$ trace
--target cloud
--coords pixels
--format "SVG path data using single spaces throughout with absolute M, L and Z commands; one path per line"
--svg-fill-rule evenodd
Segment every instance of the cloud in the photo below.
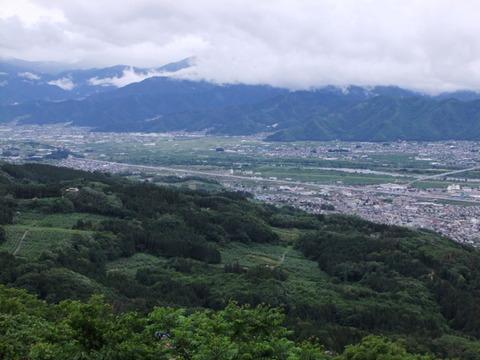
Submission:
M 132 83 L 139 82 L 151 77 L 165 75 L 165 73 L 153 70 L 145 72 L 136 72 L 133 67 L 129 67 L 124 69 L 121 76 L 110 77 L 102 78 L 95 77 L 88 79 L 89 84 L 97 86 L 111 86 L 122 87 Z
M 48 84 L 56 86 L 64 90 L 70 91 L 71 90 L 75 87 L 75 85 L 71 79 L 67 77 L 64 77 L 59 79 L 53 80 L 48 82 Z
M 23 72 L 16 74 L 20 77 L 22 77 L 29 80 L 39 80 L 41 77 L 39 75 L 29 72 Z
M 81 63 L 87 65 L 103 66 L 121 63 L 137 66 L 156 66 L 190 56 L 196 56 L 197 64 L 194 71 L 183 72 L 182 76 L 221 82 L 265 83 L 293 88 L 305 88 L 331 84 L 342 86 L 349 84 L 368 85 L 395 85 L 432 92 L 460 89 L 480 89 L 480 23 L 477 18 L 480 8 L 479 0 L 341 0 L 201 0 L 138 0 L 134 2 L 121 2 L 110 0 L 92 3 L 80 0 L 4 0 L 7 4 L 0 15 L 0 52 L 5 55 L 34 60 L 49 60 Z M 110 81 L 121 84 L 138 75 L 131 73 Z

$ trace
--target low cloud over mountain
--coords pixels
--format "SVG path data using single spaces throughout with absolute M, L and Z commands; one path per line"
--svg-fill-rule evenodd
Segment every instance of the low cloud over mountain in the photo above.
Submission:
M 201 79 L 222 83 L 268 84 L 293 89 L 303 89 L 328 85 L 344 86 L 355 84 L 363 86 L 392 85 L 434 93 L 464 89 L 479 90 L 480 86 L 479 5 L 479 1 L 429 0 L 420 1 L 316 0 L 297 1 L 293 0 L 267 1 L 248 0 L 164 1 L 141 0 L 121 3 L 111 0 L 97 2 L 48 0 L 20 0 L 2 5 L 0 16 L 0 53 L 6 56 L 35 60 L 74 62 L 90 67 L 104 67 L 120 63 L 149 68 L 193 55 L 197 58 L 197 70 L 188 74 L 189 79 Z M 112 79 L 111 85 L 123 85 L 135 74 L 130 72 L 122 80 Z

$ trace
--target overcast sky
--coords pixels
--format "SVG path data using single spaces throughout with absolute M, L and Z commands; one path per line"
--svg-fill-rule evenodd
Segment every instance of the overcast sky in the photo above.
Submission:
M 198 61 L 195 72 L 188 75 L 221 82 L 266 83 L 294 88 L 302 88 L 331 84 L 343 86 L 349 84 L 367 85 L 390 84 L 432 92 L 460 89 L 480 89 L 480 0 L 330 0 L 94 0 L 0 0 L 0 55 L 32 60 L 79 62 L 91 66 L 111 65 L 120 63 L 141 66 L 156 66 L 194 55 Z

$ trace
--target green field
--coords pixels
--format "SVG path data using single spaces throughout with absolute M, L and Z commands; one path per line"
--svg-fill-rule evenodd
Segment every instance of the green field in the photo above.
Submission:
M 88 237 L 92 236 L 94 232 L 75 229 L 73 228 L 79 220 L 95 223 L 108 219 L 108 217 L 95 214 L 74 212 L 72 213 L 53 213 L 49 214 L 36 211 L 26 210 L 27 206 L 34 200 L 22 200 L 21 206 L 14 219 L 14 224 L 5 226 L 7 241 L 0 245 L 0 250 L 4 250 L 19 257 L 30 258 L 37 258 L 45 251 L 49 251 L 69 246 L 72 240 L 75 236 Z
M 11 253 L 20 257 L 35 258 L 42 254 L 42 252 L 68 246 L 71 242 L 73 235 L 84 236 L 91 236 L 91 232 L 85 231 L 66 229 L 62 228 L 46 227 L 22 225 L 6 225 L 5 228 L 7 236 L 7 241 L 0 245 L 0 249 Z
M 393 176 L 355 173 L 350 173 L 332 170 L 324 170 L 312 168 L 279 166 L 273 167 L 262 167 L 256 167 L 254 171 L 261 173 L 262 177 L 275 177 L 282 180 L 289 179 L 296 181 L 308 182 L 324 184 L 330 184 L 341 183 L 345 185 L 368 185 L 397 182 L 404 182 L 409 180 L 409 178 L 397 178 Z
M 363 154 L 350 152 L 344 153 L 333 152 L 316 156 L 305 155 L 301 153 L 295 156 L 296 149 L 306 149 L 321 146 L 331 148 L 340 147 L 346 144 L 334 142 L 309 142 L 271 143 L 251 138 L 212 136 L 202 137 L 157 137 L 151 142 L 127 141 L 123 143 L 110 142 L 86 144 L 85 147 L 90 150 L 94 157 L 99 158 L 97 154 L 103 154 L 100 159 L 126 163 L 163 166 L 208 171 L 222 171 L 234 169 L 239 176 L 241 171 L 250 171 L 265 178 L 274 177 L 280 180 L 289 180 L 322 184 L 371 185 L 389 183 L 407 183 L 415 177 L 396 176 L 395 174 L 414 175 L 431 175 L 458 168 L 454 165 L 445 166 L 434 165 L 429 161 L 417 159 L 417 153 L 411 151 L 403 152 L 397 149 L 386 147 L 378 152 L 367 152 Z M 374 170 L 393 174 L 367 174 L 320 169 L 322 168 L 341 168 Z M 418 187 L 447 187 L 448 183 L 441 181 L 434 181 L 418 185 Z M 194 189 L 201 188 L 206 184 L 183 184 Z M 280 149 L 285 153 L 280 157 L 271 155 Z M 221 147 L 226 151 L 215 151 Z

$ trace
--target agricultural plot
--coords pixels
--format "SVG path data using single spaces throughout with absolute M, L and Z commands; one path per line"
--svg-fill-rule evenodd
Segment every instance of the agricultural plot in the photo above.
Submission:
M 395 182 L 397 179 L 392 176 L 386 176 L 355 173 L 348 173 L 339 171 L 321 170 L 313 168 L 285 167 L 278 166 L 276 167 L 259 167 L 255 169 L 255 172 L 261 173 L 262 177 L 275 177 L 282 180 L 289 179 L 297 181 L 309 182 L 323 184 L 330 184 L 341 183 L 347 185 L 369 185 Z M 400 178 L 399 181 L 405 181 L 405 178 Z
M 159 137 L 150 142 L 128 141 L 122 143 L 110 142 L 86 144 L 93 154 L 102 154 L 102 160 L 139 164 L 185 168 L 207 171 L 225 171 L 231 169 L 259 173 L 264 177 L 273 177 L 303 182 L 312 182 L 320 184 L 369 185 L 398 182 L 407 182 L 414 179 L 404 175 L 428 175 L 445 169 L 435 169 L 430 162 L 416 159 L 417 152 L 398 153 L 393 150 L 377 153 L 366 151 L 367 156 L 361 157 L 352 153 L 330 153 L 311 157 L 310 149 L 318 147 L 334 148 L 349 144 L 316 142 L 270 143 L 251 138 L 206 136 L 208 137 Z M 367 169 L 384 172 L 384 174 L 370 174 L 320 169 L 327 168 Z
M 69 246 L 74 235 L 83 236 L 91 236 L 91 232 L 85 231 L 46 227 L 18 225 L 7 225 L 5 228 L 7 237 L 7 241 L 0 245 L 0 249 L 8 252 L 20 257 L 31 258 L 36 258 L 41 255 L 44 251 L 52 250 L 58 248 Z

